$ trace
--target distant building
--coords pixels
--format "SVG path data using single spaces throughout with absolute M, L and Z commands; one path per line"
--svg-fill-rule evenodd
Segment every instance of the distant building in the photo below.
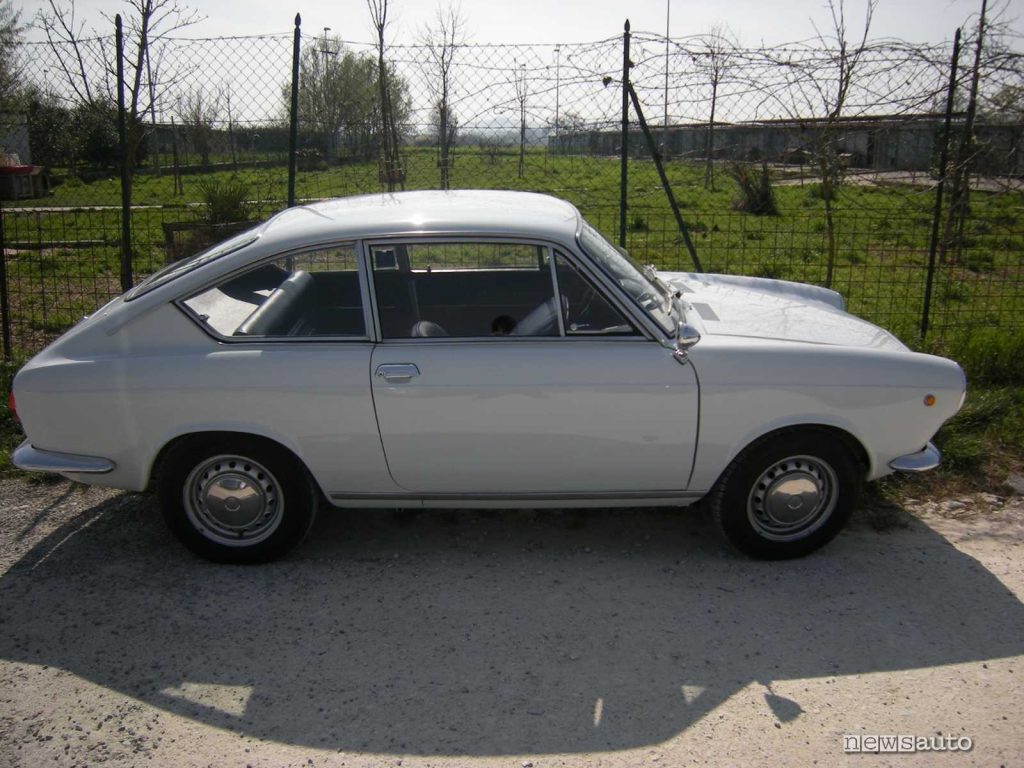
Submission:
M 914 116 L 874 116 L 844 119 L 835 124 L 837 149 L 850 167 L 886 171 L 928 171 L 937 164 L 937 151 L 943 120 L 941 115 L 926 114 Z M 812 162 L 824 119 L 719 123 L 714 126 L 714 157 L 718 159 L 755 160 L 799 164 Z M 980 153 L 971 167 L 981 174 L 1024 176 L 1024 123 L 984 123 L 974 125 Z M 620 133 L 616 130 L 584 131 L 549 136 L 549 150 L 552 154 L 619 155 Z M 659 127 L 653 129 L 655 141 L 666 144 L 663 151 L 673 158 L 705 159 L 708 125 L 702 123 L 672 126 L 666 131 Z M 629 139 L 630 154 L 642 158 L 648 154 L 646 142 L 639 130 L 632 130 Z M 962 118 L 953 123 L 954 135 L 962 126 Z
M 27 165 L 32 164 L 27 121 L 25 114 L 5 113 L 0 113 L 0 153 L 18 155 L 18 164 Z

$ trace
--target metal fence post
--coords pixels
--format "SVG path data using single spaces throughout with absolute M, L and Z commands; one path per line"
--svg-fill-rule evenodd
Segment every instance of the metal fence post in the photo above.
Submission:
M 301 16 L 297 13 L 294 20 L 294 30 L 290 114 L 288 169 L 288 195 L 287 204 L 289 208 L 295 205 L 296 195 L 295 190 L 296 184 L 299 94 L 299 84 L 301 45 Z
M 129 290 L 133 285 L 131 235 L 131 174 L 129 166 L 129 151 L 127 137 L 125 97 L 124 88 L 124 41 L 121 15 L 115 15 L 117 94 L 118 116 L 117 123 L 118 127 L 121 173 L 121 238 L 120 281 L 123 292 Z
M 645 118 L 640 102 L 630 82 L 627 89 L 633 104 L 641 130 L 645 138 L 663 188 L 671 208 L 680 233 L 691 258 L 694 268 L 698 272 L 703 272 L 703 268 L 678 205 L 662 163 L 661 156 Z
M 0 321 L 2 321 L 3 358 L 7 362 L 12 358 L 11 322 L 6 264 L 6 254 L 4 220 L 4 209 L 0 202 Z
M 955 33 L 953 50 L 951 59 L 949 84 L 947 95 L 943 128 L 941 135 L 940 154 L 938 171 L 940 176 L 937 181 L 930 236 L 929 253 L 924 297 L 920 327 L 921 341 L 925 341 L 929 325 L 929 318 L 936 263 L 944 190 L 948 168 L 948 150 L 952 115 L 954 104 L 958 63 L 960 49 L 961 31 L 958 27 Z
M 628 19 L 624 23 L 623 47 L 622 104 L 621 141 L 620 198 L 619 225 L 619 245 L 625 248 L 626 240 L 627 200 L 628 188 L 628 148 L 629 114 L 630 56 L 630 23 Z

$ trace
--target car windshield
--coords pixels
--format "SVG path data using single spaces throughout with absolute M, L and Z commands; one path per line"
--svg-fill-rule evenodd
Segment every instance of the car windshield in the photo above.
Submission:
M 672 334 L 675 326 L 670 297 L 665 295 L 657 283 L 646 276 L 643 271 L 628 255 L 611 244 L 596 230 L 584 221 L 579 236 L 580 245 L 599 267 L 623 289 L 640 307 L 654 318 L 666 333 Z
M 258 239 L 259 233 L 249 230 L 226 240 L 188 259 L 184 259 L 169 264 L 146 278 L 126 293 L 124 297 L 125 301 L 130 301 L 162 285 L 217 259 L 246 247 Z

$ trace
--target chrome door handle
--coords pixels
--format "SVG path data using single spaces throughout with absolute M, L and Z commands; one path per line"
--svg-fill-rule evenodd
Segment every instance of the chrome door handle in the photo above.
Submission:
M 415 377 L 419 376 L 420 372 L 416 365 L 412 364 L 384 364 L 378 366 L 376 370 L 376 376 L 388 382 L 399 382 L 408 381 Z

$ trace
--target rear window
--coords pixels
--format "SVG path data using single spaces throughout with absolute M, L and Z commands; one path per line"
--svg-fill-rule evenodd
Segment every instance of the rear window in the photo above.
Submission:
M 124 298 L 126 302 L 137 298 L 154 289 L 217 259 L 240 250 L 252 244 L 259 238 L 259 233 L 249 230 L 220 243 L 202 252 L 191 258 L 171 263 L 149 276 L 140 283 L 125 293 Z

